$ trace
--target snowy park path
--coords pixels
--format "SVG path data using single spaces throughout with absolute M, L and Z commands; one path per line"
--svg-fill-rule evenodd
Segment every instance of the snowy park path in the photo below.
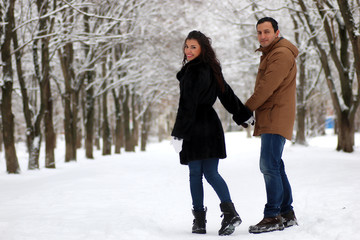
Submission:
M 358 240 L 360 215 L 360 134 L 356 136 L 355 153 L 349 154 L 335 151 L 337 137 L 330 135 L 309 140 L 310 147 L 295 146 L 288 142 L 284 152 L 284 159 L 294 195 L 294 206 L 299 222 L 299 226 L 276 232 L 257 235 L 248 234 L 248 226 L 261 220 L 265 196 L 264 183 L 258 168 L 260 138 L 247 139 L 244 132 L 226 133 L 228 158 L 220 162 L 219 170 L 228 184 L 232 199 L 243 221 L 234 234 L 228 237 L 216 236 L 221 222 L 218 198 L 212 189 L 205 182 L 205 203 L 208 208 L 207 221 L 207 235 L 191 235 L 192 216 L 187 167 L 179 164 L 179 160 L 168 141 L 150 144 L 146 152 L 124 153 L 119 155 L 101 156 L 101 152 L 95 152 L 95 160 L 88 160 L 83 157 L 84 153 L 79 151 L 79 160 L 75 163 L 64 163 L 58 160 L 56 170 L 42 168 L 38 171 L 28 171 L 26 163 L 27 155 L 25 151 L 18 153 L 22 171 L 21 175 L 6 175 L 4 168 L 5 164 L 2 154 L 0 160 L 1 167 L 0 178 L 0 240 L 83 240 L 200 239 L 253 239 L 270 240 L 274 239 L 309 240 Z M 57 149 L 56 159 L 63 159 L 64 149 Z

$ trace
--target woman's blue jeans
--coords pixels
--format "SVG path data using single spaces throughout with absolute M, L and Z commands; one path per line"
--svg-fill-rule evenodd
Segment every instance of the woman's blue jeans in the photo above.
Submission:
M 264 213 L 264 217 L 274 217 L 282 213 L 285 213 L 293 209 L 291 205 L 293 201 L 291 187 L 286 174 L 284 164 L 282 157 L 283 150 L 286 140 L 285 138 L 279 135 L 275 134 L 261 134 L 261 146 L 260 165 L 260 169 L 263 174 L 265 182 L 267 197 L 267 202 L 265 206 Z
M 202 179 L 204 175 L 207 181 L 212 187 L 222 202 L 231 202 L 230 194 L 226 183 L 218 172 L 218 167 L 219 159 L 215 158 L 211 158 L 213 159 L 208 159 L 192 161 L 188 163 L 189 169 L 190 183 L 190 187 L 193 204 L 193 209 L 196 211 L 204 211 L 204 196 L 203 183 Z

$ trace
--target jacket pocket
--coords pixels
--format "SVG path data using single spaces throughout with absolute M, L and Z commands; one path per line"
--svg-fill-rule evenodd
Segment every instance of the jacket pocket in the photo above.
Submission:
M 269 105 L 264 105 L 257 110 L 256 113 L 256 121 L 258 125 L 260 128 L 264 128 L 269 127 L 273 120 L 273 107 L 274 109 L 273 105 L 267 104 Z

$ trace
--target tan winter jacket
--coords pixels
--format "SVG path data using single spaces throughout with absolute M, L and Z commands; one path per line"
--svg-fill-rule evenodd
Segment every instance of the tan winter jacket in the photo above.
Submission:
M 298 50 L 294 45 L 284 38 L 276 38 L 271 45 L 265 48 L 260 48 L 256 50 L 263 53 L 261 58 L 255 85 L 254 92 L 245 104 L 251 111 L 255 111 L 255 117 L 256 121 L 255 125 L 254 136 L 258 136 L 264 133 L 279 134 L 287 139 L 291 140 L 293 131 L 293 127 L 295 119 L 296 99 L 296 75 L 297 71 L 295 59 L 298 54 Z

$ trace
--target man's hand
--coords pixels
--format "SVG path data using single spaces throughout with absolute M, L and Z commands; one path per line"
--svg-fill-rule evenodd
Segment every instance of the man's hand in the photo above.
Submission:
M 240 125 L 243 126 L 245 128 L 246 128 L 250 125 L 254 126 L 255 122 L 255 119 L 252 115 L 250 118 Z
M 249 124 L 253 126 L 255 123 L 255 119 L 252 115 L 247 121 L 244 122 L 249 125 Z

